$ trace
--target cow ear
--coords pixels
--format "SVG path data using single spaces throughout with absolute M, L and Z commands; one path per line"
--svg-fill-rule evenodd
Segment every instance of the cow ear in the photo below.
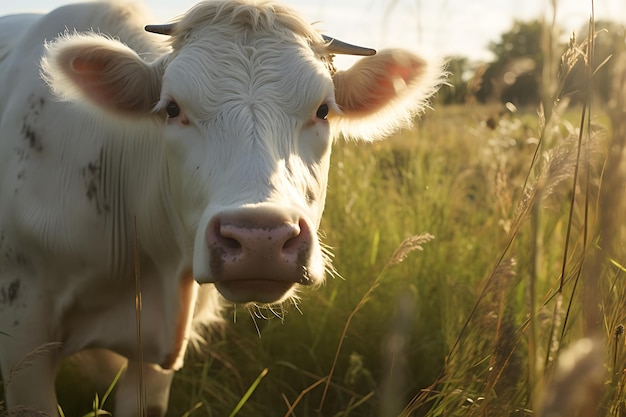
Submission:
M 400 127 L 410 125 L 416 115 L 428 107 L 428 100 L 437 90 L 443 79 L 443 72 L 440 65 L 428 65 L 425 60 L 405 50 L 392 49 L 394 50 L 383 50 L 374 56 L 363 58 L 346 71 L 338 71 L 333 77 L 336 101 L 343 113 L 331 116 L 331 120 L 344 136 L 368 140 L 374 140 L 384 137 Z
M 77 101 L 84 101 L 114 113 L 132 116 L 142 116 L 151 114 L 152 109 L 159 99 L 161 72 L 143 60 L 131 49 L 117 41 L 93 34 L 67 36 L 47 45 L 46 52 L 42 61 L 42 74 L 55 93 L 62 98 Z

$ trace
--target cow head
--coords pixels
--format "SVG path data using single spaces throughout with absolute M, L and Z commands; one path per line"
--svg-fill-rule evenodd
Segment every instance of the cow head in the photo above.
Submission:
M 332 140 L 335 135 L 371 140 L 384 136 L 419 112 L 440 81 L 440 68 L 429 68 L 422 59 L 404 50 L 390 50 L 362 59 L 347 71 L 335 71 L 332 64 L 332 45 L 291 10 L 273 3 L 252 4 L 238 0 L 200 3 L 168 30 L 171 50 L 153 62 L 146 62 L 137 52 L 115 40 L 92 34 L 67 36 L 49 45 L 43 63 L 44 75 L 58 95 L 88 103 L 114 117 L 157 119 L 162 127 L 162 142 L 166 149 L 168 174 L 177 196 L 173 196 L 189 239 L 193 241 L 193 275 L 199 283 L 214 283 L 224 297 L 234 302 L 274 303 L 289 296 L 296 284 L 308 285 L 322 283 L 327 261 L 316 234 L 324 206 Z

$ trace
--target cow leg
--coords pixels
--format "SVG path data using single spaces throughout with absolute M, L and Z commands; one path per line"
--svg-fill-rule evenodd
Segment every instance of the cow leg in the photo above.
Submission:
M 124 357 L 108 350 L 102 349 L 93 349 L 76 354 L 73 359 L 79 363 L 81 370 L 97 383 L 99 389 L 107 389 L 121 368 L 126 365 L 126 369 L 117 384 L 115 398 L 115 411 L 114 416 L 129 417 L 135 417 L 139 415 L 139 405 L 138 396 L 140 383 L 138 362 L 129 361 Z M 144 363 L 143 370 L 143 386 L 146 393 L 146 406 L 149 417 L 159 417 L 164 415 L 168 404 L 170 386 L 174 371 L 163 371 L 160 367 Z
M 87 378 L 95 384 L 95 388 L 100 392 L 104 392 L 110 387 L 119 371 L 128 364 L 126 358 L 109 350 L 96 348 L 96 349 L 83 350 L 73 355 L 70 359 L 83 377 Z
M 139 363 L 134 361 L 129 361 L 128 366 L 121 380 L 117 389 L 115 411 L 114 416 L 119 417 L 135 417 L 139 415 L 139 406 L 138 395 L 141 382 L 145 392 L 145 405 L 148 417 L 160 417 L 164 416 L 168 406 L 170 389 L 174 373 L 172 370 L 163 370 L 160 366 L 146 363 L 143 364 L 143 380 L 140 379 L 140 371 Z

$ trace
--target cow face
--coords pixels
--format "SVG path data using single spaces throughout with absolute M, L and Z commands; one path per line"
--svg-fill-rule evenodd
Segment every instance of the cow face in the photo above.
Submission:
M 193 276 L 200 283 L 214 283 L 225 298 L 234 302 L 277 302 L 289 296 L 296 285 L 319 284 L 324 279 L 325 260 L 316 235 L 324 205 L 333 129 L 347 136 L 371 138 L 388 132 L 423 107 L 424 101 L 434 90 L 440 76 L 427 72 L 424 61 L 408 52 L 395 50 L 360 60 L 350 70 L 334 73 L 324 40 L 290 10 L 277 5 L 250 5 L 242 2 L 212 3 L 197 5 L 177 24 L 171 38 L 172 52 L 149 64 L 134 51 L 110 39 L 92 35 L 75 35 L 49 45 L 43 66 L 48 81 L 58 94 L 89 102 L 115 117 L 158 118 L 161 128 L 159 145 L 166 149 L 168 175 L 174 200 L 189 240 L 193 240 Z
M 160 100 L 155 109 L 165 112 L 164 139 L 182 191 L 184 222 L 190 229 L 196 227 L 193 262 L 194 278 L 200 282 L 213 282 L 225 297 L 234 302 L 272 302 L 284 297 L 295 283 L 308 285 L 321 282 L 324 275 L 324 261 L 316 233 L 324 205 L 331 141 L 328 117 L 331 110 L 337 111 L 332 80 L 329 72 L 310 47 L 301 40 L 264 35 L 245 36 L 245 40 L 215 41 L 224 35 L 213 27 L 193 28 L 189 37 L 195 39 L 177 48 L 170 58 L 163 75 Z

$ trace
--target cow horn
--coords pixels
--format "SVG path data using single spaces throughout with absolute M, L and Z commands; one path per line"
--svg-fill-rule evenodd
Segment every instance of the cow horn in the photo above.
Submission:
M 326 35 L 322 35 L 324 40 L 327 42 L 327 52 L 334 54 L 355 55 L 364 56 L 376 55 L 376 50 L 349 44 Z M 176 27 L 175 23 L 166 24 L 146 25 L 144 29 L 148 32 L 165 35 L 171 35 Z
M 352 55 L 365 56 L 371 56 L 376 54 L 376 50 L 369 48 L 362 47 L 349 44 L 326 35 L 322 35 L 327 44 L 326 48 L 329 53 L 336 54 Z
M 165 35 L 171 35 L 173 32 L 175 28 L 175 23 L 169 23 L 171 24 L 166 24 L 146 25 L 145 27 L 145 31 L 158 34 Z

